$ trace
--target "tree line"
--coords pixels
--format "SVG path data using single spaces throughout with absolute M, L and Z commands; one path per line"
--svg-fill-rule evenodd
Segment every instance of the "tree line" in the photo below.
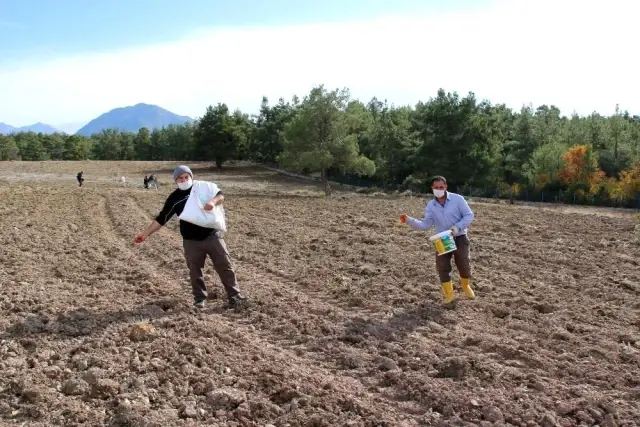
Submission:
M 351 98 L 348 89 L 329 90 L 319 85 L 301 99 L 295 96 L 289 102 L 282 98 L 274 105 L 264 96 L 258 114 L 251 116 L 239 110 L 232 111 L 223 102 L 208 107 L 200 119 L 192 123 L 128 132 L 109 128 L 89 137 L 61 134 L 44 135 L 27 132 L 0 136 L 0 160 L 155 160 L 214 161 L 220 168 L 228 160 L 246 160 L 272 165 L 303 174 L 319 174 L 329 192 L 329 180 L 350 183 L 360 182 L 387 188 L 426 190 L 432 175 L 446 175 L 451 190 L 473 195 L 473 189 L 495 189 L 500 197 L 523 198 L 525 194 L 541 193 L 558 194 L 564 201 L 636 207 L 640 196 L 640 117 L 616 109 L 614 115 L 563 116 L 554 105 L 527 106 L 515 111 L 503 105 L 477 100 L 473 92 L 464 97 L 440 89 L 436 96 L 412 106 L 396 106 L 374 98 L 367 103 Z

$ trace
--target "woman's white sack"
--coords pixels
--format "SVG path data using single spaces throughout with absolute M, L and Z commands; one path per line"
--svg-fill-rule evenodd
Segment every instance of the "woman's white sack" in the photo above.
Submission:
M 215 197 L 219 191 L 218 185 L 210 182 L 194 180 L 190 194 L 182 213 L 178 216 L 181 220 L 207 228 L 211 228 L 222 231 L 226 231 L 226 225 L 224 209 L 222 205 L 217 205 L 210 211 L 204 211 L 204 205 Z

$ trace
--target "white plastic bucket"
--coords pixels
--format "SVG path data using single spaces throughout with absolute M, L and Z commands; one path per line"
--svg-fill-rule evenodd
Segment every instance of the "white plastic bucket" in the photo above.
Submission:
M 454 237 L 450 229 L 442 232 L 432 236 L 428 239 L 433 243 L 435 249 L 438 256 L 455 251 L 457 248 Z

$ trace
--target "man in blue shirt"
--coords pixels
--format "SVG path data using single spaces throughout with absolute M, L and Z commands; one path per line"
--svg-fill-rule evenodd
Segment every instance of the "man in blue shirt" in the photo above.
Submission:
M 441 176 L 437 176 L 432 179 L 432 190 L 435 196 L 433 200 L 427 203 L 423 220 L 401 215 L 401 222 L 408 224 L 412 228 L 418 230 L 425 230 L 435 225 L 436 234 L 450 229 L 453 234 L 457 248 L 455 251 L 440 255 L 436 255 L 436 266 L 444 293 L 444 303 L 449 304 L 455 300 L 455 293 L 453 288 L 451 258 L 453 257 L 461 278 L 461 286 L 466 296 L 473 299 L 475 295 L 470 285 L 471 269 L 469 255 L 469 240 L 467 236 L 468 229 L 474 219 L 474 215 L 466 201 L 461 195 L 447 191 L 446 179 Z

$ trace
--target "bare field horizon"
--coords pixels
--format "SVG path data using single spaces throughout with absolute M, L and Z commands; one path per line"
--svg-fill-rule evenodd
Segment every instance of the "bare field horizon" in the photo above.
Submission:
M 425 198 L 359 194 L 344 190 L 325 198 L 318 183 L 290 179 L 259 167 L 231 166 L 218 170 L 208 162 L 82 162 L 0 162 L 0 424 L 39 426 L 390 426 L 639 426 L 640 413 L 640 227 L 634 214 L 595 208 L 517 205 L 470 200 L 476 218 L 470 229 L 472 269 L 477 300 L 466 300 L 460 291 L 456 309 L 443 309 L 429 233 L 413 232 L 397 220 L 401 213 L 421 217 Z M 221 283 L 208 260 L 205 279 L 213 297 L 203 312 L 193 312 L 189 281 L 176 218 L 142 245 L 134 246 L 134 235 L 152 221 L 173 188 L 170 175 L 175 165 L 190 164 L 196 179 L 214 180 L 226 194 L 227 240 L 242 291 L 252 299 L 246 310 L 225 310 Z M 142 176 L 155 172 L 161 184 L 158 190 L 142 188 Z M 86 183 L 79 189 L 74 175 L 83 169 Z

